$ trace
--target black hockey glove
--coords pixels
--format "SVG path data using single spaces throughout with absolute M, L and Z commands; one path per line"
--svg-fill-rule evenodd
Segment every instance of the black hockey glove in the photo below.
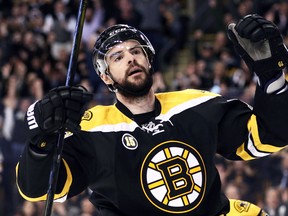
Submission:
M 30 106 L 27 112 L 27 123 L 29 131 L 28 136 L 31 148 L 38 153 L 46 153 L 50 151 L 53 147 L 52 143 L 56 145 L 58 135 L 57 131 L 62 128 L 63 128 L 74 133 L 80 130 L 80 122 L 85 110 L 84 109 L 85 104 L 91 100 L 93 96 L 89 93 L 82 87 L 75 87 L 61 86 L 63 87 L 58 87 L 51 90 L 49 92 L 43 99 L 38 101 Z
M 259 79 L 261 87 L 268 93 L 272 93 L 281 89 L 286 85 L 284 76 L 282 69 L 286 66 L 288 58 L 288 52 L 286 46 L 284 45 L 282 37 L 277 26 L 271 22 L 256 14 L 246 16 L 237 23 L 236 25 L 233 23 L 228 26 L 228 37 L 233 42 L 235 49 L 248 66 L 251 72 L 255 72 Z

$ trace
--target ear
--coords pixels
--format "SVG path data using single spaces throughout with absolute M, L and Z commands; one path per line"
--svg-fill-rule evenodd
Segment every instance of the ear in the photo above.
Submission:
M 100 77 L 106 85 L 110 85 L 114 83 L 110 76 L 106 74 L 101 74 Z

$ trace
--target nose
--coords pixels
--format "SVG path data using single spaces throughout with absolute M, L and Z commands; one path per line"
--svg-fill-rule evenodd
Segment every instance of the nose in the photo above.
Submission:
M 126 53 L 128 53 L 127 56 L 128 64 L 130 64 L 134 62 L 135 60 L 135 56 L 132 54 L 128 52 Z

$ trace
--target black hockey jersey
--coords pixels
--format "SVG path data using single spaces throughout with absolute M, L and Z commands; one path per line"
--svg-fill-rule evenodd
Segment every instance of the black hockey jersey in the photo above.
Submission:
M 110 106 L 97 106 L 85 112 L 81 124 L 81 132 L 74 134 L 66 134 L 56 199 L 65 199 L 78 194 L 88 187 L 93 191 L 91 198 L 92 203 L 103 208 L 112 209 L 116 215 L 139 216 L 165 216 L 169 215 L 210 216 L 219 215 L 229 205 L 228 200 L 221 192 L 221 184 L 218 172 L 214 165 L 214 158 L 217 153 L 231 160 L 249 160 L 266 156 L 281 149 L 287 145 L 288 141 L 287 125 L 288 121 L 288 91 L 278 95 L 268 95 L 257 89 L 255 99 L 254 109 L 237 99 L 228 100 L 216 94 L 198 90 L 189 90 L 156 94 L 155 112 L 135 116 L 123 105 L 119 102 Z M 26 148 L 16 169 L 18 188 L 23 197 L 32 201 L 45 200 L 52 157 L 48 156 L 42 159 L 34 159 Z

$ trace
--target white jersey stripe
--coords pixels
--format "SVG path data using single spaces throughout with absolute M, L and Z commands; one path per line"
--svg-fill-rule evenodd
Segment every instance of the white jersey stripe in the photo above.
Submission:
M 195 98 L 178 105 L 174 107 L 166 113 L 164 114 L 159 115 L 156 119 L 164 121 L 169 121 L 170 118 L 175 115 L 179 113 L 192 107 L 196 106 L 209 100 L 216 97 L 217 96 L 203 96 L 205 97 Z M 128 131 L 132 132 L 133 131 L 138 127 L 139 127 L 136 122 L 126 123 L 122 122 L 124 123 L 113 124 L 109 124 L 97 126 L 87 131 L 94 132 L 111 132 Z
M 112 124 L 108 124 L 99 126 L 92 128 L 89 130 L 87 131 L 94 132 L 112 132 L 127 131 L 131 132 L 135 130 L 138 126 L 139 127 L 135 122 L 130 122 L 132 123 L 126 123 Z
M 254 144 L 251 138 L 251 131 L 248 136 L 248 140 L 247 147 L 251 154 L 255 157 L 264 157 L 269 155 L 272 153 L 265 153 L 258 151 L 254 145 Z
M 211 99 L 217 97 L 215 96 L 202 96 L 204 97 L 195 98 L 197 99 L 192 99 L 176 106 L 169 110 L 167 113 L 159 115 L 159 116 L 155 118 L 164 121 L 168 121 L 171 117 L 184 111 L 185 110 L 190 109 L 188 108 L 194 107 L 207 101 Z

